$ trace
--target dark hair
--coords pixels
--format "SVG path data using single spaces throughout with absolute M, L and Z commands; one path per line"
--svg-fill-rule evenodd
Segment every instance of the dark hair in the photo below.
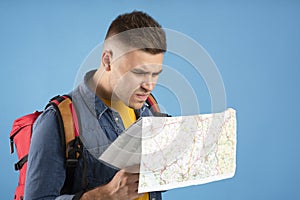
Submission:
M 115 35 L 122 35 L 118 39 L 124 44 L 134 48 L 137 48 L 149 53 L 154 54 L 162 53 L 166 51 L 166 37 L 165 33 L 160 24 L 147 14 L 143 12 L 137 11 L 133 11 L 133 12 L 120 15 L 111 23 L 107 32 L 105 39 L 107 39 Z M 118 34 L 122 32 L 126 34 Z

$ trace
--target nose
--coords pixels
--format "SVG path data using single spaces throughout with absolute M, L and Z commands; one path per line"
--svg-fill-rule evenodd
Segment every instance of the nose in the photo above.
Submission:
M 142 88 L 148 92 L 150 92 L 154 89 L 155 85 L 155 82 L 151 81 L 153 80 L 149 80 L 147 81 L 143 81 L 141 85 Z

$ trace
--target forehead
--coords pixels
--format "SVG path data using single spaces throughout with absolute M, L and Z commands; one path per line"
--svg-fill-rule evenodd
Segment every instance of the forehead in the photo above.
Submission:
M 164 56 L 164 54 L 163 53 L 155 54 L 151 54 L 140 50 L 136 50 L 123 55 L 121 59 L 127 67 L 134 68 L 138 68 L 142 69 L 147 70 L 162 68 L 162 64 Z

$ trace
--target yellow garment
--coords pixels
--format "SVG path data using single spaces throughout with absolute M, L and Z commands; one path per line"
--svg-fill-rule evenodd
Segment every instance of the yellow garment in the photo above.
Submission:
M 136 117 L 135 114 L 134 109 L 132 109 L 127 106 L 121 101 L 112 101 L 104 99 L 101 100 L 106 104 L 106 105 L 115 110 L 119 113 L 121 117 L 125 128 L 127 128 L 136 121 Z
M 144 195 L 134 200 L 149 200 L 149 193 L 145 193 Z
M 111 102 L 110 100 L 102 99 L 103 102 L 108 106 L 116 110 L 120 115 L 122 119 L 124 126 L 126 129 L 136 121 L 136 116 L 134 110 L 135 109 L 130 108 L 127 106 L 121 101 L 115 101 Z M 145 193 L 144 195 L 134 200 L 149 200 L 149 193 Z

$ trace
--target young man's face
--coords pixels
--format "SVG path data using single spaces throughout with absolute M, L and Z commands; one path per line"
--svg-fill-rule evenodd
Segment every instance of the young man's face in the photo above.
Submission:
M 120 100 L 130 107 L 134 109 L 140 109 L 143 105 L 149 95 L 154 88 L 157 82 L 158 77 L 162 70 L 162 65 L 164 54 L 162 53 L 156 54 L 154 55 L 140 50 L 136 50 L 131 52 L 124 55 L 119 58 L 113 60 L 111 64 L 111 68 L 110 85 L 112 89 L 112 99 Z

